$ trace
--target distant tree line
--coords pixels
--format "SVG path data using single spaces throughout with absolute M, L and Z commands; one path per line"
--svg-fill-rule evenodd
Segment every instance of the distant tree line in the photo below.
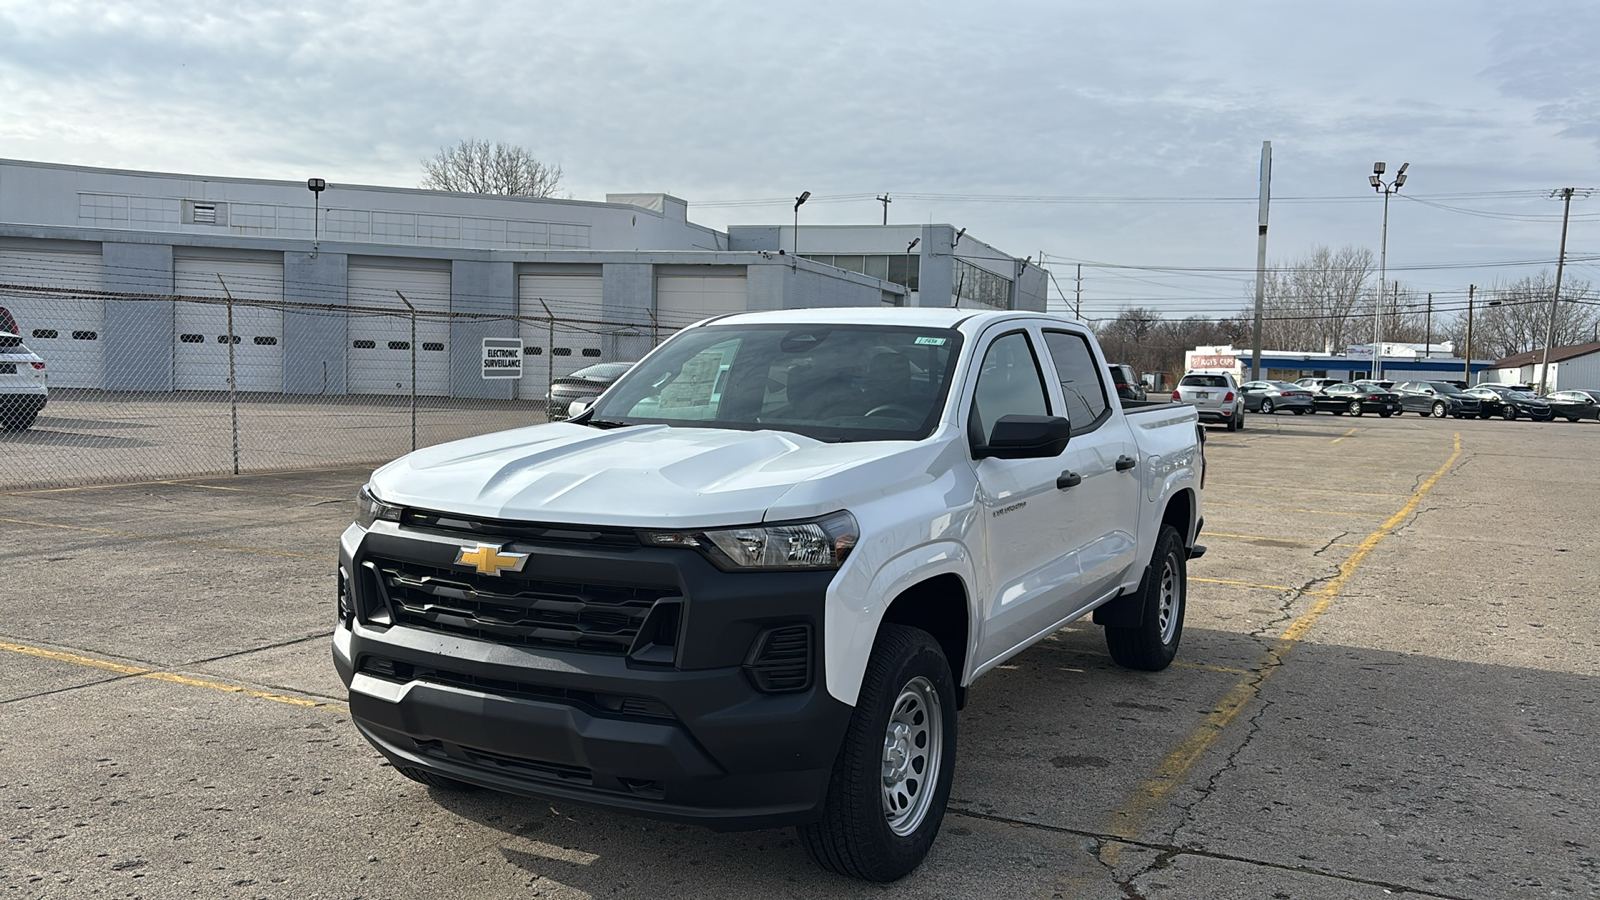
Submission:
M 1433 298 L 1431 316 L 1427 294 L 1391 279 L 1379 286 L 1373 252 L 1364 248 L 1318 246 L 1301 258 L 1271 266 L 1263 281 L 1262 345 L 1265 350 L 1340 354 L 1373 343 L 1374 310 L 1382 317 L 1385 343 L 1452 343 L 1456 357 L 1466 354 L 1467 304 L 1459 289 Z M 1185 351 L 1203 345 L 1253 346 L 1254 281 L 1246 288 L 1247 300 L 1237 315 L 1215 319 L 1198 316 L 1172 320 L 1147 307 L 1127 307 L 1112 318 L 1093 325 L 1110 361 L 1130 364 L 1141 373 L 1182 374 Z M 1543 348 L 1554 288 L 1553 272 L 1545 272 L 1477 288 L 1474 305 L 1472 355 L 1476 358 L 1499 358 Z M 1588 281 L 1574 278 L 1565 273 L 1556 320 L 1555 346 L 1582 343 L 1600 338 L 1600 299 Z

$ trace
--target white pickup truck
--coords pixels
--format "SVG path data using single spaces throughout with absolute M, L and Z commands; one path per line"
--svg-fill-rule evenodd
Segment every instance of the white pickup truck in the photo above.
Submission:
M 731 829 L 797 825 L 805 847 L 823 866 L 864 879 L 890 881 L 913 870 L 927 853 L 944 815 L 955 763 L 958 713 L 973 680 L 1072 621 L 1093 614 L 1117 663 L 1151 671 L 1167 667 L 1181 642 L 1188 559 L 1198 556 L 1204 459 L 1193 406 L 1119 401 L 1099 347 L 1083 325 L 1051 315 L 947 309 L 829 309 L 738 314 L 705 321 L 664 342 L 573 420 L 510 430 L 420 450 L 378 469 L 360 494 L 357 521 L 341 537 L 335 659 L 358 729 L 403 775 L 443 789 L 483 787 Z

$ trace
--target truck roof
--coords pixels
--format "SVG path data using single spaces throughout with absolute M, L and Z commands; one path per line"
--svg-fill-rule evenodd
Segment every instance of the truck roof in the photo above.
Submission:
M 1070 318 L 1043 313 L 1020 311 L 994 311 L 953 308 L 913 308 L 893 307 L 869 308 L 835 307 L 764 311 L 733 314 L 715 319 L 715 324 L 850 324 L 901 325 L 917 327 L 950 328 L 961 325 L 965 331 L 980 329 L 993 320 L 1006 318 L 1035 318 L 1056 320 L 1064 323 L 1081 324 Z

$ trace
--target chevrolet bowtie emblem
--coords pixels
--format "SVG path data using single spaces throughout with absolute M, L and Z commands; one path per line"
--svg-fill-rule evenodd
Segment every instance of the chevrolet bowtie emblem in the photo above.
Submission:
M 506 569 L 516 572 L 521 572 L 530 554 L 523 553 L 503 553 L 500 546 L 480 544 L 475 547 L 464 547 L 459 550 L 455 562 L 461 565 L 473 566 L 481 574 L 498 576 Z

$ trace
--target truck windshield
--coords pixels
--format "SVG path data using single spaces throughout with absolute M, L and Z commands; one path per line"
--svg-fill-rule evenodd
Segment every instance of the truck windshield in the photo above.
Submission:
M 918 440 L 929 436 L 939 420 L 963 339 L 956 330 L 891 326 L 765 324 L 714 326 L 692 329 L 673 338 L 657 353 L 634 367 L 596 405 L 584 423 L 599 427 L 648 424 L 751 430 L 782 430 L 825 441 Z

